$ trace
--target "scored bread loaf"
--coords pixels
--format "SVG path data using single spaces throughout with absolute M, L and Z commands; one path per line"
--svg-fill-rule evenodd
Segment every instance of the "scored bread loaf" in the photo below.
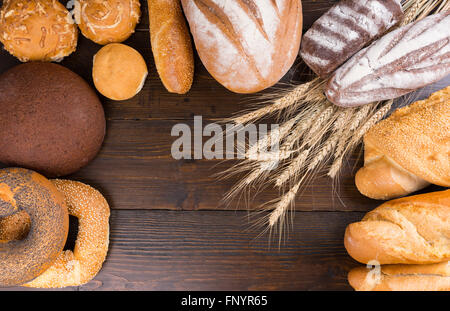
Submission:
M 193 82 L 194 70 L 194 61 L 192 44 L 188 28 L 184 17 L 182 11 L 179 0 L 148 0 L 150 28 L 151 44 L 157 70 L 163 84 L 168 91 L 173 93 L 184 94 L 189 91 Z
M 387 264 L 431 264 L 450 260 L 450 190 L 419 195 L 393 200 L 385 203 L 374 210 L 366 214 L 362 221 L 350 224 L 345 230 L 344 244 L 350 256 L 362 263 L 366 264 L 372 261 L 377 261 L 380 265 Z
M 364 137 L 365 150 L 364 165 L 357 173 L 355 177 L 356 186 L 361 193 L 373 199 L 389 199 L 406 195 L 425 187 L 430 183 L 450 188 L 450 86 L 433 94 L 427 99 L 399 109 L 388 118 L 380 122 L 369 130 Z
M 356 54 L 337 70 L 333 74 L 328 82 L 325 94 L 330 101 L 338 106 L 351 107 L 367 104 L 372 102 L 396 98 L 439 80 L 450 74 L 450 10 L 430 16 L 416 22 L 402 27 L 387 34 Z
M 230 90 L 239 93 L 251 93 L 260 91 L 277 83 L 291 67 L 295 60 L 299 50 L 302 30 L 302 9 L 300 0 L 182 0 L 182 5 L 190 27 L 198 53 L 204 65 L 209 72 L 217 81 Z
M 440 263 L 425 265 L 390 265 L 380 266 L 370 269 L 363 267 L 353 268 L 348 275 L 348 281 L 353 288 L 358 291 L 450 291 L 450 261 Z
M 402 8 L 398 0 L 342 0 L 335 5 L 317 20 L 305 34 L 302 39 L 300 54 L 307 65 L 320 77 L 326 77 L 353 55 L 358 52 L 368 43 L 377 37 L 383 34 L 390 28 L 399 22 L 403 16 Z

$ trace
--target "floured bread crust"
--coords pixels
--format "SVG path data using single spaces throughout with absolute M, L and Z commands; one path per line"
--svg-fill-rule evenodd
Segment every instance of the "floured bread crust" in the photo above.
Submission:
M 450 74 L 450 10 L 432 15 L 393 31 L 359 52 L 338 69 L 334 73 L 329 80 L 325 94 L 330 101 L 338 106 L 351 107 L 367 104 L 373 102 L 396 98 L 442 79 Z
M 317 20 L 302 38 L 301 53 L 302 58 L 315 73 L 321 77 L 325 78 L 349 58 L 374 39 L 380 36 L 397 23 L 403 18 L 403 12 L 399 1 L 395 0 L 341 0 Z
M 182 0 L 183 8 L 189 23 L 190 29 L 194 39 L 196 48 L 203 63 L 209 72 L 217 81 L 230 90 L 239 93 L 251 93 L 260 91 L 277 83 L 291 67 L 295 60 L 299 50 L 302 27 L 302 9 L 300 0 L 231 0 L 227 1 L 217 0 Z

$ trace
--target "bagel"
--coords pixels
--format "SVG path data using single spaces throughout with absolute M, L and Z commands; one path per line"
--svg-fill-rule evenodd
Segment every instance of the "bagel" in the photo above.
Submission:
M 63 249 L 67 238 L 69 222 L 67 208 L 62 195 L 57 189 L 54 184 L 40 174 L 26 169 L 16 168 L 0 169 L 0 218 L 8 216 L 14 218 L 14 214 L 22 211 L 28 214 L 31 226 L 26 237 L 20 240 L 10 241 L 6 243 L 0 243 L 0 287 L 6 287 L 20 285 L 30 281 L 40 275 L 52 265 L 58 257 Z
M 21 240 L 25 238 L 28 234 L 31 226 L 30 217 L 25 211 L 21 211 L 14 214 L 0 219 L 0 243 L 4 243 L 15 240 Z
M 94 278 L 100 270 L 107 254 L 109 242 L 109 222 L 110 210 L 107 202 L 100 192 L 89 186 L 79 182 L 66 180 L 52 180 L 57 189 L 65 196 L 65 201 L 68 208 L 69 214 L 78 218 L 79 222 L 78 234 L 73 252 L 70 250 L 63 251 L 53 265 L 42 274 L 32 281 L 24 285 L 25 287 L 44 288 L 58 288 L 70 286 L 77 286 L 85 284 Z

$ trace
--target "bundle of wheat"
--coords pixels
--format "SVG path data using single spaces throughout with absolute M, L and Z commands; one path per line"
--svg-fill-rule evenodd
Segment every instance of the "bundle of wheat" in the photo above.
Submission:
M 262 119 L 277 115 L 281 123 L 276 134 L 279 139 L 279 149 L 277 153 L 260 151 L 266 150 L 271 140 L 270 133 L 248 149 L 245 160 L 225 172 L 223 176 L 229 176 L 237 173 L 248 172 L 246 176 L 235 185 L 226 195 L 224 200 L 229 201 L 237 195 L 257 185 L 268 186 L 272 185 L 280 190 L 279 198 L 262 206 L 260 210 L 271 211 L 266 216 L 258 221 L 259 225 L 267 225 L 268 230 L 274 229 L 277 225 L 280 233 L 285 225 L 286 214 L 293 206 L 296 197 L 301 189 L 318 170 L 323 169 L 325 164 L 329 164 L 327 175 L 331 178 L 337 178 L 346 157 L 352 151 L 360 144 L 365 133 L 375 124 L 389 114 L 394 104 L 393 100 L 384 101 L 353 108 L 347 108 L 337 107 L 327 100 L 324 94 L 326 80 L 317 77 L 311 81 L 300 85 L 292 85 L 288 89 L 274 94 L 266 95 L 261 100 L 262 107 L 227 120 L 242 125 L 257 122 Z M 407 0 L 402 2 L 405 14 L 400 26 L 402 26 L 423 18 L 432 13 L 436 13 L 450 9 L 450 0 Z

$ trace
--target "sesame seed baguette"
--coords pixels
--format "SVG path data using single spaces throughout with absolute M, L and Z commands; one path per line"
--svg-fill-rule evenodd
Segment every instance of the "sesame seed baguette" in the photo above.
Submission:
M 357 173 L 355 178 L 356 186 L 362 194 L 374 199 L 389 199 L 406 195 L 423 188 L 430 183 L 450 188 L 450 160 L 449 156 L 450 144 L 450 86 L 433 94 L 427 99 L 399 109 L 388 118 L 380 122 L 369 130 L 364 137 L 365 148 L 364 165 Z
M 192 45 L 189 31 L 184 18 L 179 0 L 148 0 L 150 27 L 150 36 L 152 49 L 157 70 L 163 84 L 168 91 L 172 93 L 185 94 L 190 90 L 193 80 L 194 70 L 194 62 Z

